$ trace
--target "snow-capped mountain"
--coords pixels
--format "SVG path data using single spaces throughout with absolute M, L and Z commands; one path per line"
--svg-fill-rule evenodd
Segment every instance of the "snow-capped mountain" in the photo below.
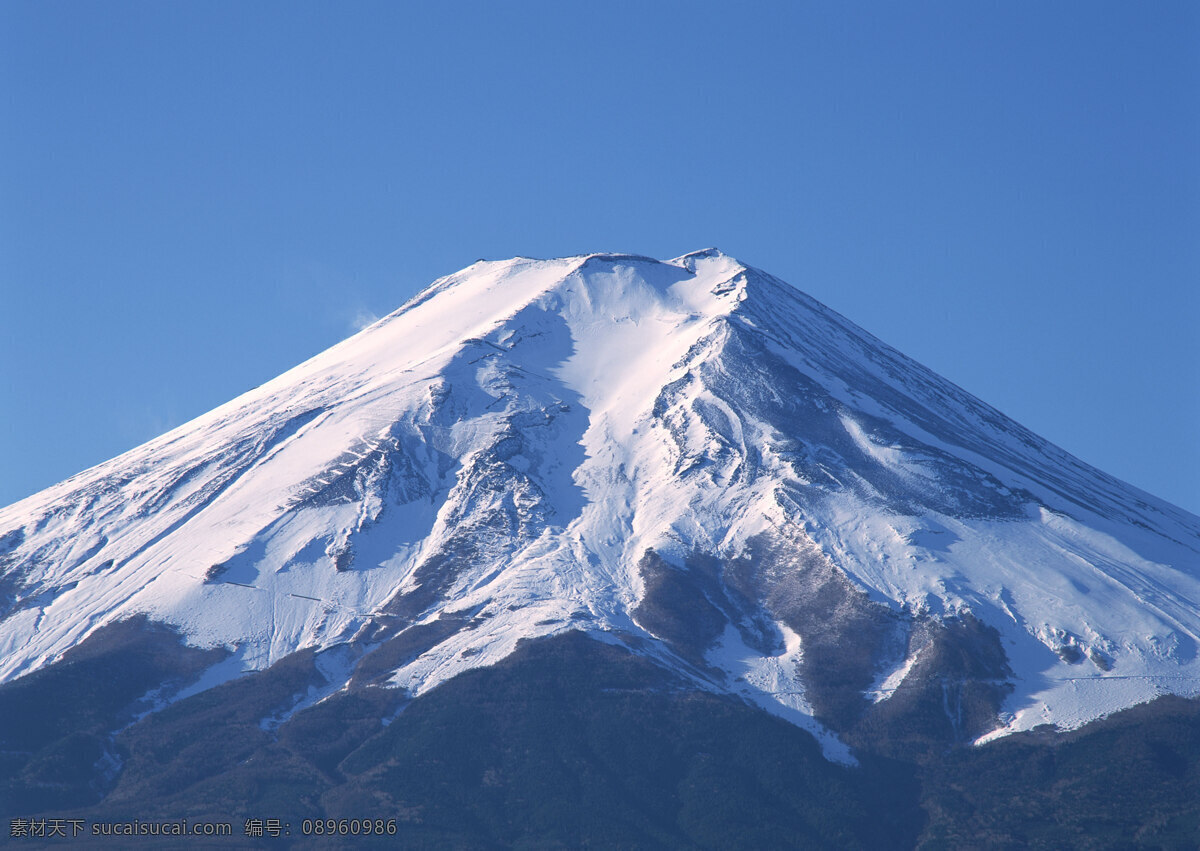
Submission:
M 499 662 L 522 641 L 576 629 L 647 656 L 704 689 L 738 695 L 815 732 L 830 758 L 849 762 L 853 718 L 875 714 L 935 685 L 948 723 L 963 740 L 985 740 L 1048 723 L 1069 728 L 1165 693 L 1200 694 L 1200 519 L 1085 465 L 772 276 L 711 249 L 666 261 L 620 254 L 478 263 L 436 282 L 395 313 L 268 383 L 166 435 L 0 511 L 0 679 L 10 681 L 44 668 L 106 625 L 140 615 L 176 628 L 192 646 L 231 651 L 196 681 L 154 696 L 162 706 L 310 648 L 327 683 L 298 698 L 292 713 L 344 690 L 382 683 L 418 696 L 465 670 Z

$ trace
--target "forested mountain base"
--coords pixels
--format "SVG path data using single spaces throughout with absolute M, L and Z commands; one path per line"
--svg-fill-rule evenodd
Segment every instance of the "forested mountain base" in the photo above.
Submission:
M 809 733 L 733 698 L 697 690 L 653 662 L 617 645 L 600 643 L 577 631 L 528 642 L 496 666 L 469 671 L 404 706 L 399 691 L 371 687 L 338 695 L 273 727 L 269 719 L 321 677 L 310 653 L 297 653 L 263 672 L 210 689 L 133 723 L 116 705 L 127 697 L 133 703 L 141 683 L 108 683 L 108 709 L 97 715 L 94 674 L 110 669 L 118 652 L 143 660 L 171 652 L 163 630 L 145 629 L 140 647 L 112 641 L 76 659 L 78 677 L 36 678 L 0 687 L 0 707 L 17 697 L 62 706 L 57 730 L 84 729 L 100 751 L 114 756 L 90 767 L 80 754 L 64 775 L 53 768 L 80 735 L 3 732 L 8 771 L 1 806 L 5 822 L 37 815 L 98 821 L 228 821 L 236 834 L 213 845 L 255 847 L 570 848 L 1060 848 L 1195 847 L 1200 839 L 1200 704 L 1170 696 L 1069 733 L 1034 731 L 980 747 L 917 748 L 910 760 L 859 753 L 859 767 L 831 764 Z M 303 819 L 396 819 L 397 834 L 380 840 L 301 836 Z M 243 835 L 245 819 L 280 819 L 291 835 L 253 840 Z M 139 847 L 169 847 L 172 840 L 139 838 Z

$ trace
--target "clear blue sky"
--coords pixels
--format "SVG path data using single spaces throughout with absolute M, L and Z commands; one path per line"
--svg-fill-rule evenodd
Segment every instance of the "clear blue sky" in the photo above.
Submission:
M 611 249 L 667 257 L 712 245 L 782 277 L 1088 462 L 1200 514 L 1200 5 L 1193 2 L 561 3 L 72 2 L 9 0 L 0 5 L 0 498 L 4 505 L 134 446 L 264 381 L 348 334 L 359 317 L 389 312 L 429 281 L 483 257 L 556 256 Z

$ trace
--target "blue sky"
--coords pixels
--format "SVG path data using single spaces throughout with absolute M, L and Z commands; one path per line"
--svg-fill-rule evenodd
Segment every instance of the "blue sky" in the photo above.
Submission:
M 347 335 L 360 318 L 389 312 L 429 281 L 483 257 L 558 256 L 611 249 L 668 257 L 711 245 L 784 278 L 1082 459 L 1200 514 L 1200 6 L 1192 2 L 632 3 L 11 2 L 0 4 L 0 498 L 4 505 L 134 446 L 253 387 Z

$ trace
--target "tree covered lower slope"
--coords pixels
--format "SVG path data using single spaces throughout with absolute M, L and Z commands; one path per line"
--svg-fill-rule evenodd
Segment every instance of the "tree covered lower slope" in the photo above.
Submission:
M 44 815 L 102 820 L 232 820 L 236 836 L 214 844 L 237 848 L 244 818 L 277 818 L 291 825 L 292 837 L 259 841 L 268 848 L 330 843 L 298 836 L 303 818 L 395 818 L 399 832 L 386 843 L 415 848 L 962 848 L 1188 848 L 1200 842 L 1200 705 L 1166 697 L 1068 734 L 1023 733 L 980 748 L 913 745 L 911 729 L 884 757 L 860 750 L 857 769 L 829 763 L 810 734 L 733 698 L 698 691 L 644 657 L 575 632 L 527 642 L 499 665 L 469 671 L 405 705 L 401 692 L 372 686 L 345 692 L 274 724 L 321 677 L 312 653 L 300 652 L 263 671 L 180 700 L 159 712 L 134 720 L 158 659 L 188 660 L 195 672 L 202 660 L 161 628 L 144 625 L 102 635 L 62 665 L 0 688 L 0 707 L 6 719 L 42 717 L 0 730 L 5 758 L 0 813 L 6 819 Z

